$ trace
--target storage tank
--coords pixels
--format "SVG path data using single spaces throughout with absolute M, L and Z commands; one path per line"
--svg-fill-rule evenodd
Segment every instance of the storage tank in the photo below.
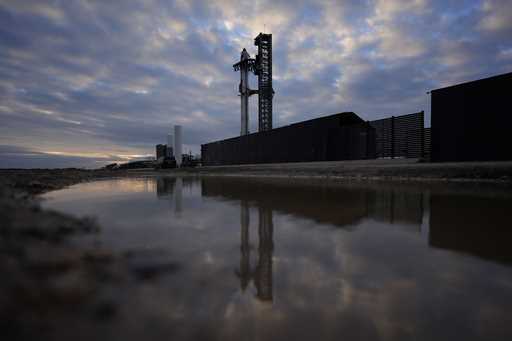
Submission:
M 177 166 L 178 167 L 180 167 L 182 162 L 182 127 L 179 125 L 175 125 L 174 128 L 174 155 L 176 160 Z

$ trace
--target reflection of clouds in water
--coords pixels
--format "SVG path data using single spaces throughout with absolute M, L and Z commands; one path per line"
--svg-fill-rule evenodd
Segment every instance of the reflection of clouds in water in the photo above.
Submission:
M 97 200 L 105 199 L 106 200 L 114 196 L 125 196 L 129 194 L 140 193 L 154 193 L 156 189 L 157 185 L 153 178 L 141 178 L 134 181 L 134 179 L 107 179 L 73 185 L 63 190 L 54 191 L 43 194 L 42 198 L 52 199 L 52 204 L 55 204 L 71 200 L 78 200 L 89 199 L 92 197 Z
M 246 201 L 242 201 L 240 209 L 240 234 L 241 238 L 240 243 L 240 265 L 239 270 L 235 271 L 235 273 L 240 279 L 240 287 L 244 292 L 252 277 L 251 261 L 250 252 L 250 233 L 249 229 L 250 219 L 249 205 Z
M 402 233 L 409 230 L 406 225 L 419 226 L 423 223 L 423 211 L 425 195 L 413 193 L 387 193 L 375 193 L 380 198 L 395 198 L 392 202 L 378 205 L 367 213 L 373 219 L 364 221 L 358 225 L 357 233 L 331 231 L 327 234 L 319 234 L 314 230 L 296 229 L 297 219 L 290 219 L 288 229 L 285 220 L 277 221 L 276 249 L 290 254 L 285 256 L 276 251 L 277 265 L 274 272 L 276 302 L 264 318 L 254 312 L 253 318 L 268 320 L 275 313 L 284 317 L 280 320 L 285 326 L 287 321 L 294 321 L 294 325 L 302 326 L 301 314 L 311 312 L 320 317 L 324 330 L 335 330 L 339 327 L 338 320 L 344 318 L 351 320 L 358 316 L 366 321 L 361 325 L 373 324 L 370 329 L 385 339 L 411 338 L 415 335 L 428 335 L 438 337 L 446 332 L 443 328 L 450 328 L 449 322 L 436 327 L 432 323 L 438 315 L 466 326 L 466 337 L 479 333 L 477 328 L 473 328 L 472 321 L 479 318 L 472 306 L 490 304 L 479 301 L 486 296 L 485 288 L 489 276 L 478 276 L 474 279 L 475 271 L 471 259 L 459 258 L 447 260 L 446 253 L 430 249 L 421 234 Z M 468 289 L 479 292 L 477 300 L 459 304 L 468 281 L 473 283 Z M 491 306 L 501 306 L 501 315 L 502 319 L 506 311 L 497 294 Z M 495 266 L 502 280 L 508 277 L 511 271 Z M 323 250 L 333 248 L 334 252 L 325 252 L 325 257 L 334 257 L 328 261 L 316 250 Z M 285 238 L 279 238 L 279 232 L 295 229 L 296 234 L 286 233 Z M 348 336 L 355 331 L 353 326 L 347 326 L 343 333 Z M 506 323 L 493 321 L 494 325 L 506 327 Z M 305 234 L 304 238 L 296 238 L 299 231 Z M 248 307 L 244 306 L 245 315 L 249 315 Z M 290 250 L 283 250 L 286 244 L 290 244 Z M 389 223 L 399 224 L 390 229 Z M 499 286 L 503 293 L 507 286 Z M 459 306 L 466 306 L 461 312 Z M 231 302 L 230 309 L 234 309 Z
M 182 201 L 183 192 L 182 194 L 183 188 L 182 180 L 183 179 L 179 178 L 176 180 L 175 199 L 175 212 L 177 215 L 181 214 L 182 210 L 182 205 L 183 205 Z
M 175 206 L 169 207 L 164 200 L 141 202 L 151 197 L 135 197 L 138 207 L 127 213 L 133 221 L 145 221 L 142 239 L 146 245 L 167 249 L 170 258 L 183 265 L 180 272 L 153 284 L 133 287 L 126 295 L 127 308 L 137 306 L 132 318 L 137 322 L 150 315 L 153 330 L 167 331 L 176 339 L 198 338 L 194 331 L 201 331 L 201 339 L 349 339 L 382 339 L 393 340 L 421 338 L 428 339 L 492 339 L 511 335 L 512 268 L 491 261 L 503 261 L 484 251 L 487 233 L 494 239 L 507 236 L 501 229 L 478 229 L 485 221 L 463 222 L 471 214 L 478 197 L 456 200 L 448 194 L 429 194 L 416 190 L 403 191 L 399 188 L 326 188 L 273 186 L 230 180 L 204 179 L 200 183 L 182 179 L 182 213 L 179 219 L 173 214 Z M 479 213 L 494 224 L 502 223 L 511 206 L 509 199 L 486 198 L 487 205 L 478 205 Z M 458 228 L 470 234 L 474 243 L 472 250 L 453 242 L 451 231 Z M 157 194 L 162 197 L 176 190 L 176 179 L 160 184 L 157 178 Z M 419 232 L 429 222 L 430 218 L 430 236 Z M 450 202 L 458 206 L 441 211 Z M 434 204 L 430 212 L 425 213 L 431 200 Z M 450 226 L 439 225 L 439 221 L 452 222 Z M 138 328 L 136 324 L 130 325 L 125 332 Z M 459 250 L 485 259 L 460 254 Z M 432 244 L 446 249 L 432 248 Z

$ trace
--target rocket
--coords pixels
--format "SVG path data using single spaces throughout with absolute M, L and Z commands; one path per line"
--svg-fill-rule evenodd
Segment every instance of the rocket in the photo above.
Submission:
M 254 94 L 258 94 L 258 90 L 251 90 L 249 87 L 249 80 L 248 73 L 254 69 L 254 64 L 255 60 L 251 58 L 249 54 L 245 48 L 241 51 L 240 62 L 233 65 L 235 71 L 240 71 L 240 77 L 239 92 L 241 99 L 241 130 L 240 135 L 246 135 L 250 133 L 248 128 L 249 124 L 248 109 L 249 97 Z

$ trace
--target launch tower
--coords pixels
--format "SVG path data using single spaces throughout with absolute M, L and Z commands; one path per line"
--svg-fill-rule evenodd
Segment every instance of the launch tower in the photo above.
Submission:
M 272 35 L 261 33 L 255 38 L 254 44 L 258 47 L 258 55 L 256 55 L 254 72 L 258 77 L 258 109 L 259 131 L 272 130 L 272 101 L 274 93 L 272 86 Z
M 249 54 L 244 47 L 241 53 L 241 57 L 239 62 L 233 65 L 235 71 L 240 71 L 240 80 L 239 91 L 241 99 L 241 135 L 245 135 L 249 134 L 248 100 L 251 95 L 258 94 L 258 131 L 272 130 L 272 101 L 274 93 L 272 86 L 272 35 L 261 33 L 255 38 L 254 44 L 258 47 L 258 53 L 255 59 L 250 58 Z M 249 87 L 249 80 L 248 75 L 250 71 L 258 76 L 258 90 L 251 90 Z

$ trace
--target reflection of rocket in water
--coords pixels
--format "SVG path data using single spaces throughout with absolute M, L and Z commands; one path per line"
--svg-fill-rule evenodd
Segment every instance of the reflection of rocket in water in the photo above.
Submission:
M 240 280 L 241 289 L 244 291 L 252 278 L 257 291 L 257 296 L 260 300 L 269 301 L 273 300 L 272 289 L 272 266 L 273 244 L 273 233 L 272 210 L 267 208 L 259 208 L 259 225 L 258 230 L 259 240 L 258 251 L 259 255 L 258 262 L 255 269 L 251 270 L 250 258 L 249 231 L 250 216 L 249 215 L 249 204 L 245 201 L 241 201 L 241 247 L 240 270 L 236 272 Z
M 242 290 L 245 290 L 251 278 L 250 259 L 250 250 L 249 239 L 250 241 L 249 230 L 250 219 L 249 210 L 249 206 L 247 201 L 241 201 L 241 217 L 240 215 L 241 223 L 241 246 L 240 250 L 241 254 L 240 263 L 240 271 L 237 271 L 237 275 L 238 275 L 240 279 L 240 283 Z
M 262 300 L 272 300 L 272 266 L 273 244 L 273 231 L 272 210 L 268 208 L 259 207 L 259 259 L 255 274 L 255 283 L 257 290 L 257 296 Z

